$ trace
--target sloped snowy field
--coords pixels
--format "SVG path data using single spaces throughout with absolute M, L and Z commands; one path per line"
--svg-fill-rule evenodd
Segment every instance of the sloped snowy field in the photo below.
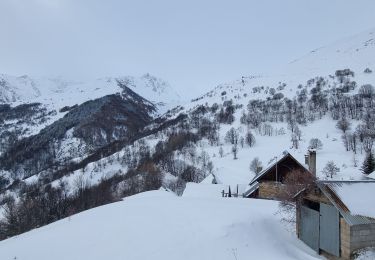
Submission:
M 347 152 L 342 142 L 341 137 L 342 133 L 336 128 L 335 123 L 326 116 L 322 119 L 311 123 L 307 126 L 301 126 L 302 134 L 299 149 L 291 149 L 290 134 L 286 123 L 271 124 L 277 128 L 284 128 L 286 132 L 284 135 L 266 136 L 262 136 L 253 131 L 256 140 L 255 147 L 239 146 L 237 160 L 233 160 L 233 155 L 231 151 L 232 145 L 226 144 L 222 141 L 222 146 L 224 153 L 222 158 L 219 154 L 220 146 L 212 146 L 208 144 L 207 140 L 200 142 L 197 147 L 197 153 L 206 152 L 214 165 L 213 172 L 217 181 L 222 185 L 208 185 L 212 183 L 212 176 L 210 175 L 202 182 L 205 184 L 188 184 L 185 194 L 193 196 L 208 197 L 220 196 L 223 189 L 227 191 L 229 185 L 231 185 L 232 193 L 236 191 L 238 185 L 240 194 L 244 193 L 247 185 L 255 177 L 254 173 L 249 170 L 250 163 L 256 156 L 260 159 L 264 168 L 275 159 L 280 157 L 285 150 L 291 153 L 300 163 L 304 164 L 304 156 L 307 152 L 309 144 L 310 138 L 318 138 L 322 141 L 323 145 L 322 149 L 317 151 L 317 177 L 320 179 L 326 179 L 331 180 L 331 178 L 324 175 L 322 171 L 328 161 L 333 160 L 341 171 L 333 177 L 334 180 L 361 180 L 366 177 L 361 173 L 361 166 L 365 156 L 365 152 L 359 149 L 358 153 L 354 156 L 352 152 Z M 86 167 L 85 174 L 86 182 L 91 185 L 97 184 L 104 179 L 112 176 L 120 171 L 126 173 L 127 167 L 121 164 L 112 158 L 123 157 L 123 150 L 111 156 L 104 158 L 99 161 L 107 166 L 95 171 L 97 162 L 93 162 Z M 221 140 L 223 140 L 227 131 L 234 126 L 239 132 L 241 137 L 245 132 L 245 128 L 239 121 L 241 111 L 237 111 L 236 116 L 236 121 L 231 125 L 222 125 L 220 132 Z M 68 182 L 72 188 L 75 180 L 82 175 L 82 170 L 76 170 L 75 172 L 62 178 L 62 180 Z M 155 146 L 155 140 L 159 140 L 154 136 L 144 138 L 146 143 L 153 147 Z M 25 182 L 31 183 L 37 180 L 37 175 L 25 180 Z M 194 189 L 193 194 L 189 194 L 191 186 Z M 56 180 L 52 185 L 57 185 L 60 180 Z M 189 162 L 194 165 L 201 167 L 193 162 Z M 357 166 L 354 165 L 354 159 L 356 160 Z
M 122 259 L 133 260 L 202 259 L 206 260 L 255 259 L 307 259 L 320 259 L 317 255 L 292 234 L 286 231 L 275 212 L 277 211 L 277 202 L 273 201 L 246 199 L 178 197 L 166 191 L 152 191 L 126 198 L 122 201 L 90 210 L 13 238 L 0 242 L 0 260 L 42 260 L 46 259 L 63 260 L 85 260 Z

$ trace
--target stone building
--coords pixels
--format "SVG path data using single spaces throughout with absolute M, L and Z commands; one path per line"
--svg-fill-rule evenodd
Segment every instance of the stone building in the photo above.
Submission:
M 311 162 L 307 165 L 310 169 L 307 168 L 291 155 L 289 152 L 285 151 L 282 155 L 275 159 L 273 163 L 272 163 L 258 174 L 249 184 L 248 188 L 245 192 L 243 196 L 249 198 L 274 199 L 278 200 L 281 196 L 283 190 L 285 186 L 284 181 L 288 174 L 292 174 L 297 171 L 299 171 L 307 174 L 311 174 L 315 175 L 316 163 L 316 155 L 315 151 L 311 150 L 306 158 L 306 162 Z
M 298 237 L 317 252 L 325 256 L 329 259 L 352 259 L 356 250 L 375 246 L 375 181 L 316 181 L 316 187 L 307 192 L 302 192 L 297 196 L 296 225 L 296 229 Z

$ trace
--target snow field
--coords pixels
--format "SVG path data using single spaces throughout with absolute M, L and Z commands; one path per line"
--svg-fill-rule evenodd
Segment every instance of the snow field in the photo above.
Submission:
M 34 259 L 77 260 L 88 259 L 92 260 L 113 259 L 143 260 L 154 259 L 159 260 L 176 259 L 190 260 L 203 259 L 222 260 L 235 259 L 289 259 L 317 259 L 319 256 L 300 241 L 294 235 L 286 231 L 275 213 L 278 207 L 275 201 L 244 199 L 178 197 L 168 192 L 160 190 L 140 194 L 126 198 L 123 201 L 92 209 L 10 239 L 0 242 L 0 259 Z

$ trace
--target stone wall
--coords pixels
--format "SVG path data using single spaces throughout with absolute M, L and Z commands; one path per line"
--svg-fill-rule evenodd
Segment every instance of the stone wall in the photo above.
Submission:
M 359 249 L 367 247 L 374 247 L 375 245 L 375 223 L 371 224 L 369 224 L 355 225 L 350 227 L 350 236 L 351 252 L 352 252 Z
M 341 255 L 341 259 L 353 259 L 353 252 L 359 249 L 370 247 L 375 247 L 375 223 L 371 224 L 365 224 L 349 226 L 342 217 L 340 220 L 340 233 Z
M 343 218 L 340 218 L 340 240 L 341 258 L 344 259 L 350 259 L 351 252 L 350 243 L 350 227 L 347 223 Z
M 319 191 L 315 193 L 311 192 L 305 195 L 304 198 L 311 201 L 319 203 L 324 203 L 329 205 L 333 205 L 332 204 L 328 199 L 327 197 L 323 195 L 320 191 Z
M 285 186 L 282 183 L 270 181 L 264 181 L 260 183 L 259 190 L 259 198 L 264 199 L 280 199 L 280 195 L 283 193 L 281 193 Z

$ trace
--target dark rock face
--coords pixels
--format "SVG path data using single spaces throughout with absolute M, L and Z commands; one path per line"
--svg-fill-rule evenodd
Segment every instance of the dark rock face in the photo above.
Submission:
M 156 111 L 155 106 L 132 91 L 123 85 L 123 92 L 120 94 L 109 95 L 95 100 L 88 101 L 69 110 L 69 112 L 62 118 L 41 130 L 38 134 L 18 140 L 0 157 L 0 168 L 11 171 L 18 178 L 25 178 L 49 169 L 56 169 L 64 163 L 73 158 L 66 154 L 64 158 L 57 158 L 57 154 L 68 131 L 71 130 L 73 137 L 77 138 L 86 145 L 83 156 L 94 152 L 98 149 L 115 141 L 125 139 L 141 130 L 152 121 L 152 113 Z M 9 106 L 1 106 L 0 111 L 8 111 L 6 115 L 9 115 Z
M 79 106 L 77 104 L 73 106 L 65 106 L 60 109 L 59 112 L 67 112 Z
M 14 145 L 21 137 L 26 135 L 32 127 L 45 123 L 50 116 L 56 112 L 54 111 L 48 111 L 42 104 L 38 103 L 32 103 L 28 104 L 24 104 L 12 107 L 8 104 L 0 104 L 0 154 L 4 152 Z

